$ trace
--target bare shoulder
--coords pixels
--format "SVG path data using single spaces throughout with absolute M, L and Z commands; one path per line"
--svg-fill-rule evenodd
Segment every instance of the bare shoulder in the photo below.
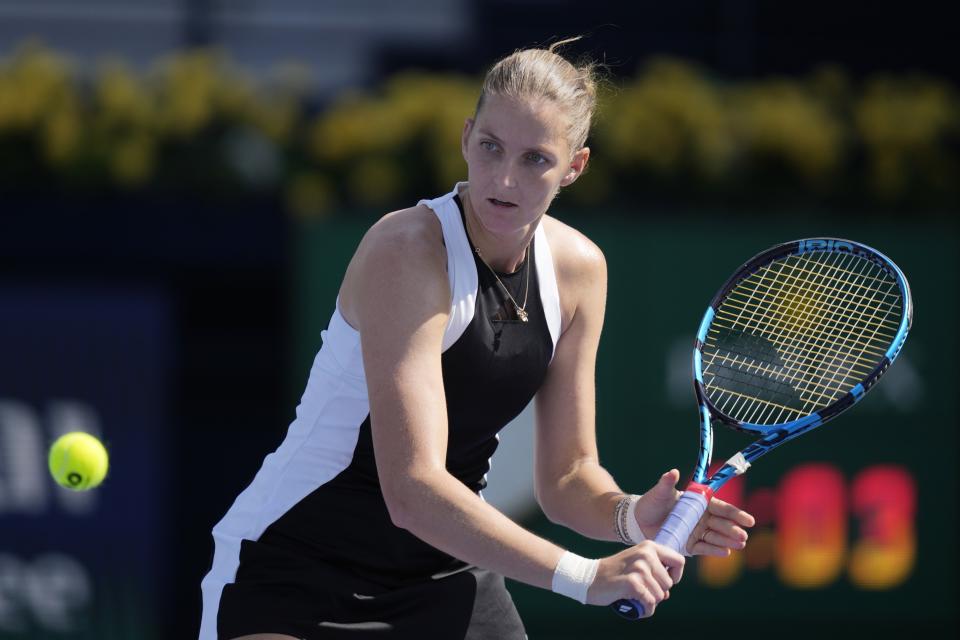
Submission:
M 562 294 L 564 286 L 585 286 L 596 285 L 599 280 L 606 280 L 606 261 L 603 252 L 591 239 L 575 228 L 550 216 L 544 216 L 542 222 L 553 256 L 558 282 Z
M 549 243 L 554 262 L 561 305 L 562 331 L 566 330 L 575 315 L 586 307 L 602 314 L 606 292 L 607 272 L 605 256 L 600 248 L 584 234 L 571 226 L 550 216 L 544 216 L 541 223 Z
M 395 251 L 427 257 L 442 254 L 443 242 L 442 230 L 438 219 L 425 204 L 409 208 L 389 213 L 380 218 L 366 233 L 358 249 L 358 253 L 363 253 L 364 259 L 375 259 L 382 256 L 389 257 Z
M 384 289 L 407 293 L 408 284 L 415 295 L 422 291 L 424 295 L 439 292 L 446 284 L 446 256 L 441 225 L 435 214 L 426 206 L 421 205 L 385 214 L 365 234 L 347 268 L 340 291 L 340 309 L 348 323 L 355 327 L 359 326 L 359 296 Z

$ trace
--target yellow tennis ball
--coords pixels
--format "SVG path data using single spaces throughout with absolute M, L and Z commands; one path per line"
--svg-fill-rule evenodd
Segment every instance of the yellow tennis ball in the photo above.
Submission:
M 58 484 L 66 488 L 78 491 L 90 489 L 99 485 L 107 474 L 109 463 L 107 451 L 97 438 L 84 432 L 71 432 L 60 437 L 52 445 L 49 452 L 48 461 L 50 473 Z

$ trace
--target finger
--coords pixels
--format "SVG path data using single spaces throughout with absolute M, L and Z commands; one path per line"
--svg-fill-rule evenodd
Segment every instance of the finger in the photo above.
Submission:
M 694 528 L 687 541 L 685 548 L 685 553 L 688 555 L 696 555 L 695 548 L 698 543 L 702 540 L 708 530 L 708 516 L 704 515 Z
M 655 563 L 655 565 L 650 568 L 650 574 L 651 580 L 656 582 L 660 589 L 665 592 L 673 586 L 674 582 L 670 573 L 666 567 L 659 563 Z
M 681 475 L 678 469 L 671 469 L 660 477 L 654 487 L 655 497 L 659 500 L 663 500 L 670 499 L 675 500 L 683 493 L 675 488 Z
M 755 525 L 755 518 L 750 514 L 735 506 L 714 497 L 708 505 L 708 513 L 714 516 L 717 516 L 731 520 L 742 526 L 751 527 Z
M 691 555 L 702 556 L 726 557 L 730 555 L 732 549 L 728 547 L 722 547 L 700 541 L 695 544 L 690 550 Z
M 732 550 L 743 550 L 746 546 L 746 540 L 727 537 L 715 532 L 709 532 L 707 536 L 702 540 L 705 544 L 725 548 Z
M 749 536 L 747 532 L 730 520 L 714 517 L 713 516 L 706 524 L 705 532 L 711 532 L 718 536 L 728 538 L 733 541 L 741 542 L 745 543 Z M 714 543 L 719 545 L 719 542 Z M 705 536 L 701 535 L 701 538 Z
M 656 579 L 651 576 L 647 579 L 646 584 L 647 591 L 653 598 L 655 603 L 658 603 L 663 600 L 665 592 L 666 591 Z
M 683 566 L 679 567 L 671 567 L 667 569 L 673 581 L 674 585 L 678 584 L 682 579 L 684 567 Z
M 680 554 L 667 547 L 660 545 L 655 545 L 656 553 L 661 565 L 665 568 L 673 584 L 677 584 L 681 580 L 686 559 Z
M 687 555 L 710 555 L 705 552 L 705 546 L 720 546 L 724 540 L 731 542 L 731 548 L 741 548 L 745 547 L 746 537 L 745 531 L 743 540 L 741 541 L 730 539 L 726 536 L 713 530 L 708 527 L 708 522 L 705 518 L 695 528 L 687 542 L 686 549 Z M 714 525 L 721 526 L 716 518 L 711 518 L 709 522 L 712 527 Z
M 640 602 L 643 606 L 645 615 L 642 617 L 647 617 L 652 616 L 656 606 L 657 601 L 647 588 L 643 581 L 638 578 L 631 581 L 631 592 L 628 596 Z
M 733 505 L 718 499 L 714 497 L 708 506 L 708 513 L 713 515 L 730 519 L 743 526 L 752 526 L 756 523 L 753 516 L 747 512 Z
M 682 567 L 685 562 L 684 558 L 681 554 L 666 546 L 659 544 L 654 544 L 654 549 L 661 564 L 668 568 L 675 567 Z
M 678 469 L 674 468 L 665 473 L 661 476 L 660 481 L 665 483 L 669 483 L 669 486 L 674 487 L 679 481 L 680 477 L 680 473 Z
M 633 575 L 641 579 L 655 596 L 662 597 L 662 593 L 673 586 L 673 581 L 668 571 L 658 557 L 653 551 L 652 545 L 646 549 L 646 553 L 637 558 L 630 570 Z
M 724 556 L 729 555 L 731 551 L 744 549 L 746 545 L 746 538 L 731 538 L 721 534 L 714 530 L 707 530 L 701 538 L 692 544 L 688 544 L 688 552 L 692 555 L 701 555 Z

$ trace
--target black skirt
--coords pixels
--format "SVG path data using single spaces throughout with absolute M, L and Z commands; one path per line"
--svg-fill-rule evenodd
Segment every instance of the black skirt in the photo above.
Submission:
M 353 574 L 348 569 L 308 559 L 287 550 L 246 539 L 242 544 L 240 568 L 234 582 L 224 587 L 217 617 L 218 639 L 227 640 L 255 633 L 280 633 L 307 640 L 428 638 L 440 640 L 522 640 L 527 636 L 502 576 L 476 567 L 470 567 L 399 586 L 387 586 Z

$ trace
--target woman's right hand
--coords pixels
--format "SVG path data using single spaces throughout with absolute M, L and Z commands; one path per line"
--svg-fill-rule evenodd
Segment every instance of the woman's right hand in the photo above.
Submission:
M 608 605 L 620 599 L 637 600 L 644 606 L 644 617 L 652 616 L 658 603 L 668 598 L 670 588 L 681 580 L 685 559 L 682 555 L 667 547 L 648 540 L 615 554 L 600 560 L 596 576 L 587 593 L 587 603 L 595 605 Z

